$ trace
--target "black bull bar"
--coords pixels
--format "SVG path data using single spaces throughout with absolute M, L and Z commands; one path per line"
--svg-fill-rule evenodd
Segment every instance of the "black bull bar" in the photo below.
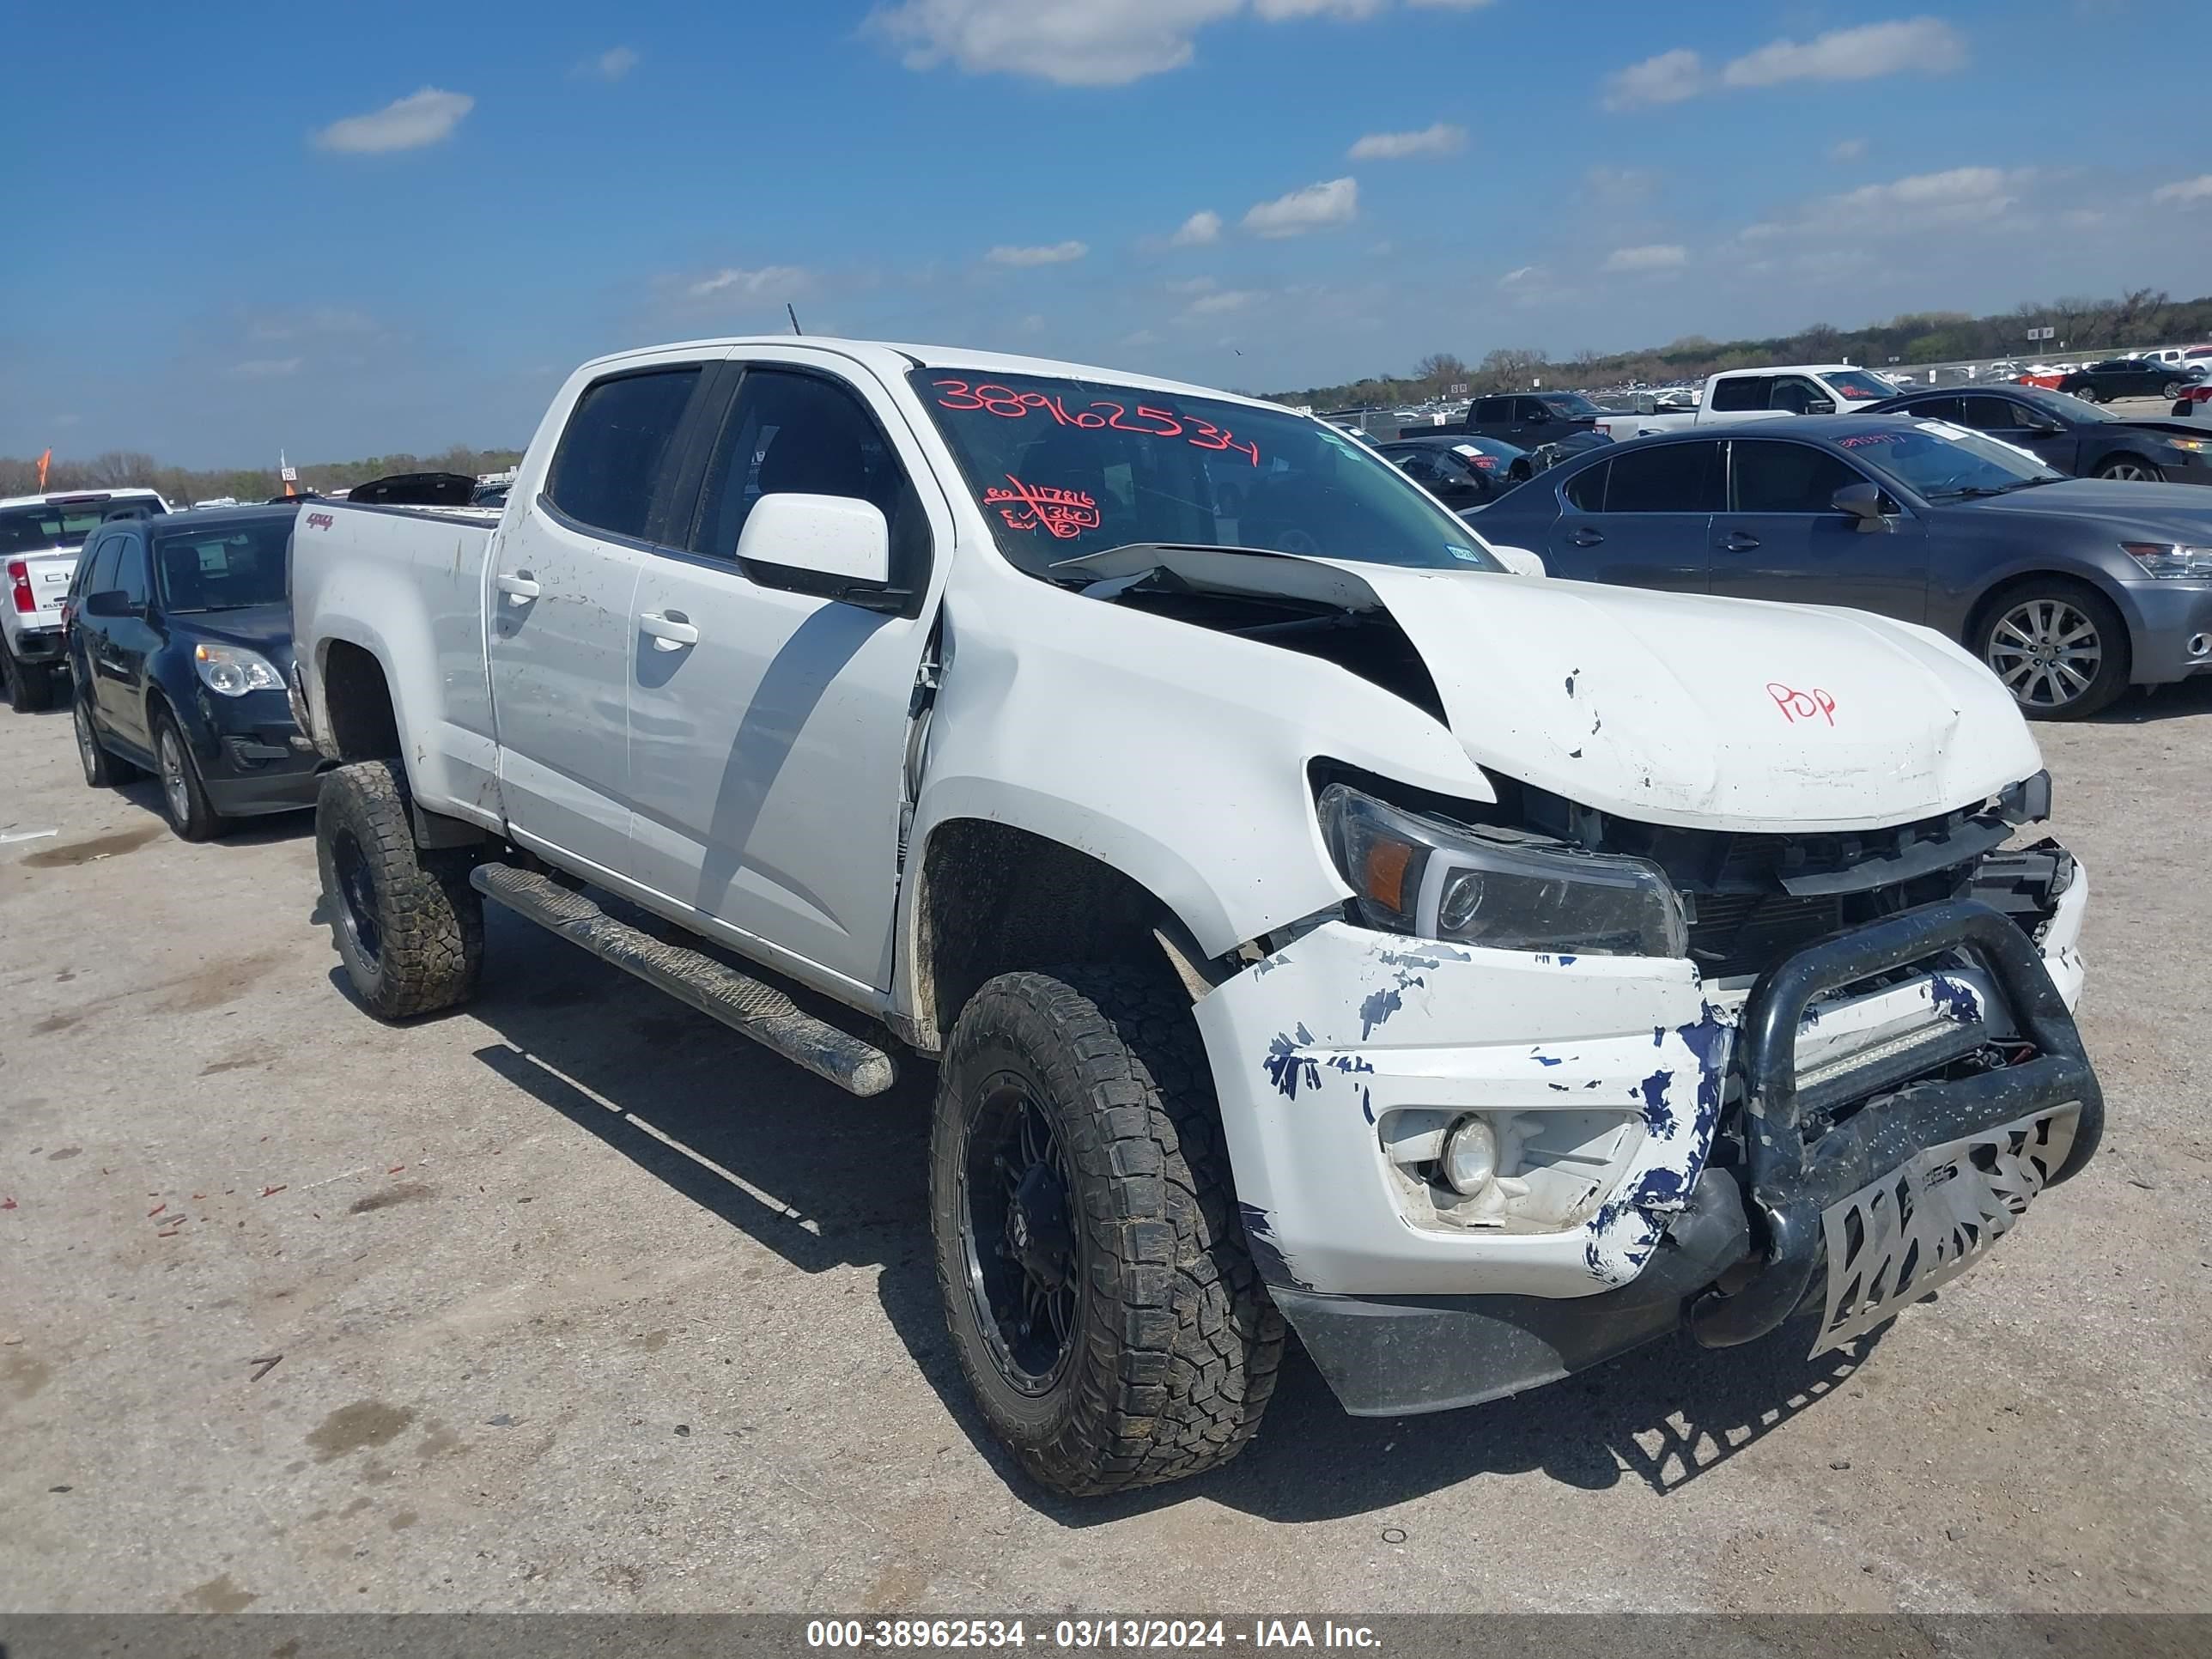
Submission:
M 2079 1116 L 2069 1154 L 2044 1184 L 2064 1182 L 2087 1163 L 2101 1139 L 2104 1102 L 2075 1022 L 2033 942 L 2014 921 L 1981 902 L 1964 898 L 1920 907 L 1816 943 L 1768 971 L 1754 984 L 1741 1018 L 1748 1202 L 1765 1233 L 1765 1261 L 1734 1291 L 1707 1290 L 1687 1310 L 1688 1329 L 1701 1346 L 1729 1346 L 1754 1340 L 1776 1328 L 1799 1307 L 1823 1261 L 1822 1212 L 1827 1206 L 1865 1187 L 1923 1149 L 2078 1102 Z M 1957 1080 L 1912 1084 L 1806 1141 L 1802 1128 L 1796 1048 L 1803 1015 L 1812 1000 L 1884 972 L 1912 965 L 1948 951 L 1963 951 L 1991 976 L 2035 1057 Z

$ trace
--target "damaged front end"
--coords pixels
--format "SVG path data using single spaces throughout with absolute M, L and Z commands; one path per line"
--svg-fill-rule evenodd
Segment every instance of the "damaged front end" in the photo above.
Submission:
M 2039 775 L 1978 809 L 1893 830 L 1813 837 L 1701 832 L 1623 822 L 1502 781 L 1498 806 L 1448 817 L 1432 803 L 1386 803 L 1319 775 L 1322 833 L 1355 895 L 1344 911 L 1289 931 L 1198 1002 L 1254 1250 L 1273 1293 L 1348 1411 L 1383 1415 L 1477 1403 L 1561 1376 L 1682 1326 L 1714 1346 L 1751 1340 L 1803 1310 L 1821 1314 L 1814 1351 L 1851 1339 L 1972 1263 L 2039 1192 L 2085 1164 L 2101 1133 L 2101 1098 L 2069 1012 L 2079 992 L 2086 876 L 2056 842 L 2000 851 L 2017 826 L 2045 816 L 2049 784 Z

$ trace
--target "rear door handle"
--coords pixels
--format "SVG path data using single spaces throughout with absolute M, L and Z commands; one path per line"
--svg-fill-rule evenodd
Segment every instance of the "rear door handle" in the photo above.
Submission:
M 1721 544 L 1724 550 L 1731 551 L 1745 551 L 1755 549 L 1761 544 L 1758 538 L 1744 532 L 1737 531 L 1729 532 L 1723 538 Z
M 509 573 L 501 573 L 495 579 L 495 586 L 503 592 L 514 599 L 525 601 L 535 599 L 541 594 L 541 586 L 528 569 Z
M 1575 545 L 1580 547 L 1589 547 L 1600 544 L 1606 539 L 1601 532 L 1593 528 L 1584 527 L 1575 530 L 1568 538 Z
M 641 631 L 653 639 L 655 650 L 672 652 L 698 643 L 700 631 L 683 611 L 672 610 L 664 613 L 642 613 L 638 620 Z

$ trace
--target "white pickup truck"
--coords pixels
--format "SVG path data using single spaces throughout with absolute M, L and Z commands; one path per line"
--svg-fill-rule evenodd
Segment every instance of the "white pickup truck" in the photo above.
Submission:
M 4 576 L 8 597 L 0 605 L 0 685 L 12 710 L 20 713 L 45 709 L 51 702 L 55 678 L 65 671 L 64 599 L 67 596 L 82 544 L 93 529 L 112 516 L 167 514 L 166 500 L 151 489 L 124 488 L 57 492 L 0 500 L 0 576 Z
M 1618 441 L 1697 426 L 1776 418 L 1791 415 L 1850 413 L 1899 393 L 1903 389 L 1875 371 L 1844 364 L 1782 366 L 1721 372 L 1708 377 L 1694 410 L 1662 410 L 1650 395 L 1638 398 L 1636 413 L 1600 417 L 1595 428 Z
M 338 953 L 362 1003 L 395 1018 L 463 1002 L 478 981 L 488 896 L 860 1095 L 884 1091 L 902 1055 L 935 1068 L 928 1216 L 951 1340 L 985 1417 L 1042 1482 L 1097 1493 L 1198 1473 L 1237 1454 L 1267 1404 L 1289 1323 L 1349 1411 L 1390 1416 L 1497 1399 L 1676 1331 L 1723 1346 L 1794 1325 L 1814 1352 L 1855 1339 L 1969 1264 L 2099 1142 L 2101 1096 L 2073 1023 L 2087 877 L 2057 842 L 2006 845 L 2049 809 L 2049 779 L 2013 701 L 1979 663 L 1931 631 L 1865 615 L 1549 580 L 1479 537 L 1364 445 L 1283 408 L 1168 382 L 970 351 L 786 337 L 685 343 L 587 363 L 553 400 L 499 516 L 319 502 L 301 514 L 295 541 L 295 713 L 325 757 L 317 846 Z

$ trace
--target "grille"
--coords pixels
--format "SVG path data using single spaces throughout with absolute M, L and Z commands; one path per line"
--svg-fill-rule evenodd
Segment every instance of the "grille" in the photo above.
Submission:
M 1749 894 L 1700 894 L 1695 896 L 1696 919 L 1690 927 L 1690 952 L 1702 973 L 1713 978 L 1757 973 L 1843 925 L 1841 898 L 1833 895 L 1806 897 Z

